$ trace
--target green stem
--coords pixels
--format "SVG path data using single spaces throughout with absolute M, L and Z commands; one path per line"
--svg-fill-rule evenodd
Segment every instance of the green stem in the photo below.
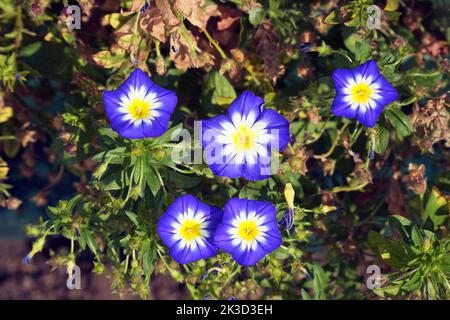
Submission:
M 353 61 L 349 55 L 343 51 L 337 50 L 333 50 L 333 53 L 335 53 L 344 57 L 352 64 L 353 64 Z
M 403 106 L 408 105 L 416 101 L 417 99 L 418 98 L 414 96 L 409 99 L 402 102 L 398 102 L 394 104 L 397 106 L 401 106 L 399 107 Z
M 130 255 L 127 255 L 125 261 L 124 270 L 124 274 L 126 274 L 128 270 L 129 260 Z
M 325 154 L 314 156 L 314 158 L 319 159 L 325 159 L 329 157 L 333 152 L 337 146 L 338 142 L 340 137 L 348 126 L 350 124 L 346 123 L 339 131 L 332 145 L 328 151 Z
M 363 183 L 358 185 L 352 186 L 341 186 L 333 188 L 332 191 L 333 193 L 344 192 L 356 191 L 361 189 L 365 187 L 368 183 L 369 182 L 365 182 Z
M 223 285 L 224 288 L 230 280 L 234 278 L 234 277 L 239 271 L 239 267 L 235 269 L 226 280 Z
M 15 140 L 18 138 L 14 136 L 0 136 L 0 141 L 5 140 Z
M 223 59 L 227 59 L 227 57 L 223 50 L 221 48 L 218 43 L 209 33 L 206 29 L 202 31 L 203 32 L 209 41 L 215 48 L 219 53 Z
M 122 206 L 124 206 L 129 199 L 130 198 L 133 185 L 134 174 L 136 166 L 133 166 L 133 168 L 130 175 L 130 183 L 127 195 L 123 202 L 122 201 Z

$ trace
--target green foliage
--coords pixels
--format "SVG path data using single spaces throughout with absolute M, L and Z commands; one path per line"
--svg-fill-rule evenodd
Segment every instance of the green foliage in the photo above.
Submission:
M 407 8 L 403 2 L 387 1 L 380 30 L 367 28 L 369 0 L 337 1 L 330 5 L 323 1 L 265 0 L 204 1 L 203 7 L 185 11 L 175 0 L 150 2 L 150 9 L 136 8 L 137 1 L 112 1 L 105 5 L 99 1 L 75 1 L 83 10 L 82 30 L 70 30 L 64 22 L 63 1 L 25 1 L 21 6 L 14 0 L 0 0 L 0 109 L 0 205 L 13 210 L 17 205 L 14 176 L 31 177 L 45 161 L 51 169 L 48 186 L 33 197 L 46 206 L 48 196 L 63 179 L 75 179 L 73 195 L 48 204 L 45 217 L 25 229 L 35 241 L 28 258 L 42 251 L 49 235 L 70 239 L 70 251 L 56 252 L 51 258 L 69 270 L 86 250 L 92 253 L 93 272 L 110 276 L 113 291 L 123 294 L 128 291 L 148 299 L 153 276 L 168 274 L 188 290 L 192 298 L 237 299 L 349 299 L 394 298 L 448 299 L 450 274 L 448 141 L 448 42 L 441 37 L 448 29 L 442 22 L 442 3 L 418 0 L 419 7 Z M 290 230 L 281 229 L 284 244 L 253 267 L 242 267 L 223 251 L 213 258 L 182 265 L 174 261 L 156 233 L 158 219 L 179 195 L 192 194 L 205 203 L 222 207 L 232 197 L 269 201 L 276 205 L 278 222 L 289 208 L 282 191 L 289 182 L 295 191 L 293 225 Z M 279 171 L 264 181 L 216 177 L 202 160 L 182 164 L 171 156 L 178 151 L 195 161 L 192 149 L 202 149 L 198 141 L 171 141 L 180 128 L 195 135 L 193 121 L 225 113 L 228 106 L 245 89 L 265 98 L 265 107 L 274 109 L 290 121 L 291 140 L 285 151 L 273 155 L 280 163 Z M 136 67 L 143 69 L 158 85 L 177 92 L 178 103 L 167 132 L 160 137 L 137 140 L 124 139 L 112 130 L 103 107 L 102 92 L 117 89 Z M 330 108 L 336 94 L 331 76 L 336 69 L 356 67 L 374 58 L 383 76 L 399 93 L 399 99 L 385 107 L 374 128 L 366 128 L 354 120 L 333 115 Z M 374 263 L 383 268 L 382 287 L 365 291 L 365 268 Z M 9 177 L 8 161 L 14 161 L 15 174 Z M 424 5 L 428 19 L 417 18 Z

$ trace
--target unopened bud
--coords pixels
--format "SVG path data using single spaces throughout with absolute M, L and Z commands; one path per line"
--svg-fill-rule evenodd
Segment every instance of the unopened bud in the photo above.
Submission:
M 288 205 L 289 209 L 293 209 L 294 207 L 294 202 L 295 192 L 291 183 L 287 183 L 285 186 L 284 193 L 285 198 Z
M 108 167 L 109 161 L 107 161 L 103 163 L 95 170 L 95 172 L 93 173 L 93 177 L 97 179 L 100 179 L 106 171 Z

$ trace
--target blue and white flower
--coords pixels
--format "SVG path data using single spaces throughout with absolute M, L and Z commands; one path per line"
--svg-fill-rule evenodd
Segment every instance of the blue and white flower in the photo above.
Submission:
M 355 118 L 366 127 L 374 127 L 380 114 L 387 105 L 398 99 L 398 93 L 379 72 L 376 62 L 374 60 L 370 60 L 354 69 L 337 69 L 332 76 L 334 83 L 336 94 L 331 109 L 334 114 L 338 116 L 343 116 L 351 119 Z
M 160 218 L 157 227 L 157 232 L 164 243 L 170 250 L 170 255 L 178 262 L 184 264 L 211 257 L 216 255 L 218 249 L 213 242 L 213 236 L 216 229 L 222 218 L 222 211 L 217 207 L 206 205 L 191 195 L 184 195 L 175 200 L 175 201 Z
M 233 198 L 225 205 L 223 217 L 221 224 L 217 228 L 214 237 L 215 244 L 224 251 L 231 254 L 233 258 L 240 264 L 246 266 L 254 265 L 266 255 L 279 247 L 282 243 L 282 237 L 277 225 L 275 207 L 269 202 Z
M 285 149 L 289 141 L 289 122 L 274 110 L 268 109 L 263 109 L 264 100 L 249 91 L 245 91 L 231 104 L 226 115 L 221 115 L 202 121 L 202 144 L 205 151 L 205 158 L 214 175 L 234 178 L 243 177 L 249 180 L 260 180 L 268 178 L 271 174 L 271 159 L 272 149 L 280 151 Z
M 160 136 L 167 130 L 171 115 L 177 103 L 177 97 L 175 92 L 162 88 L 157 85 L 140 69 L 136 69 L 124 83 L 120 86 L 118 90 L 104 92 L 103 99 L 107 116 L 111 124 L 112 129 L 120 134 L 123 138 L 138 139 L 148 137 L 156 137 Z

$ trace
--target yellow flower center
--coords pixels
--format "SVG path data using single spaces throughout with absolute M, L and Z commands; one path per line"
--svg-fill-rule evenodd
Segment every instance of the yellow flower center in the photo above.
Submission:
M 373 91 L 368 84 L 364 83 L 359 83 L 354 85 L 351 89 L 351 93 L 353 102 L 360 103 L 367 103 L 373 92 Z
M 236 149 L 243 150 L 248 150 L 253 148 L 255 143 L 255 137 L 256 135 L 254 131 L 250 130 L 247 126 L 243 125 L 241 125 L 238 129 L 233 135 L 232 138 L 235 145 Z
M 241 239 L 248 241 L 252 241 L 258 236 L 260 232 L 255 222 L 253 221 L 243 221 L 245 222 L 241 222 L 238 228 L 238 234 Z
M 201 235 L 201 225 L 198 221 L 192 220 L 186 220 L 182 225 L 180 230 L 180 234 L 186 241 L 190 241 L 193 240 Z
M 142 119 L 147 118 L 150 114 L 151 105 L 147 102 L 139 99 L 133 99 L 129 107 L 129 111 L 134 120 Z

